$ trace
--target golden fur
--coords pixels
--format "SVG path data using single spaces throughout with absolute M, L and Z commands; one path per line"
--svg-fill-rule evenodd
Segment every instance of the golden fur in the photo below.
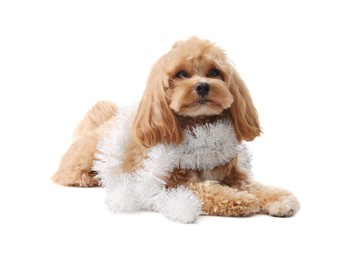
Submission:
M 162 56 L 154 65 L 147 81 L 147 85 L 134 122 L 133 131 L 133 138 L 129 140 L 124 159 L 120 172 L 131 172 L 142 167 L 142 161 L 146 156 L 145 150 L 159 143 L 168 144 L 179 144 L 184 140 L 183 129 L 192 127 L 196 124 L 213 122 L 222 118 L 226 118 L 232 121 L 238 142 L 251 141 L 261 133 L 258 115 L 246 86 L 230 63 L 223 50 L 217 47 L 211 42 L 193 37 L 185 41 L 177 42 L 168 53 Z M 235 158 L 231 162 L 208 171 L 196 170 L 175 169 L 166 183 L 168 187 L 187 186 L 194 191 L 203 203 L 203 212 L 209 215 L 232 216 L 247 216 L 258 213 L 269 214 L 275 216 L 291 216 L 299 209 L 299 205 L 295 197 L 286 190 L 264 186 L 254 181 L 249 174 L 239 167 Z M 88 187 L 100 185 L 92 168 L 97 141 L 106 129 L 110 127 L 110 119 L 116 115 L 117 106 L 109 102 L 98 102 L 88 113 L 76 129 L 73 143 L 63 157 L 59 169 L 52 179 L 57 183 L 72 186 Z M 204 84 L 198 89 L 197 84 Z

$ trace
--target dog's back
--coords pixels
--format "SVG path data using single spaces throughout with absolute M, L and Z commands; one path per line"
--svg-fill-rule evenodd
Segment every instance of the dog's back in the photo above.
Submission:
M 75 139 L 90 132 L 100 126 L 107 121 L 116 115 L 117 111 L 117 106 L 115 103 L 107 101 L 100 101 L 95 104 L 87 113 L 75 130 L 73 135 L 74 139 Z

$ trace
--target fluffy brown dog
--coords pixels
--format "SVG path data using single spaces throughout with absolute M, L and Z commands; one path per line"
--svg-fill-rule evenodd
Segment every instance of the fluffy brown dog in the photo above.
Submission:
M 261 133 L 257 112 L 253 104 L 248 90 L 229 61 L 223 50 L 207 40 L 203 40 L 193 37 L 185 41 L 177 42 L 168 53 L 162 56 L 153 67 L 133 124 L 133 134 L 127 144 L 123 162 L 117 174 L 122 173 L 131 173 L 142 167 L 142 162 L 146 155 L 147 149 L 158 144 L 175 145 L 181 144 L 185 140 L 184 129 L 193 129 L 195 125 L 209 124 L 222 120 L 231 120 L 238 143 L 245 141 L 251 141 Z M 296 198 L 287 190 L 262 185 L 254 181 L 248 171 L 241 164 L 240 160 L 237 156 L 228 162 L 210 169 L 195 170 L 176 167 L 165 181 L 166 187 L 171 188 L 181 186 L 186 186 L 196 194 L 201 201 L 203 213 L 209 215 L 232 216 L 247 216 L 259 213 L 282 217 L 288 217 L 293 215 L 299 210 L 299 204 Z M 73 143 L 63 157 L 58 171 L 53 178 L 55 182 L 63 185 L 87 187 L 99 185 L 99 180 L 92 168 L 98 140 L 104 135 L 106 130 L 112 127 L 112 119 L 117 115 L 117 108 L 115 104 L 108 102 L 98 102 L 88 113 L 75 131 Z

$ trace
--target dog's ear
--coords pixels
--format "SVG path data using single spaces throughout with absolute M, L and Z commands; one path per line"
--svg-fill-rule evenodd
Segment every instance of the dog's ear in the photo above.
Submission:
M 180 126 L 169 106 L 166 97 L 165 90 L 168 86 L 169 82 L 168 76 L 164 70 L 165 57 L 163 55 L 156 63 L 153 67 L 147 81 L 147 85 L 138 109 L 134 124 L 134 133 L 137 140 L 145 147 L 150 147 L 159 143 L 170 144 L 178 144 L 183 141 L 184 138 L 183 131 Z
M 258 114 L 256 108 L 255 108 L 248 90 L 243 81 L 239 76 L 235 69 L 232 69 L 231 76 L 229 82 L 230 90 L 234 98 L 234 102 L 232 104 L 230 109 L 231 113 L 232 120 L 234 121 L 235 130 L 237 137 L 239 141 L 245 140 L 247 141 L 251 141 L 255 138 L 261 134 L 261 128 L 259 122 Z

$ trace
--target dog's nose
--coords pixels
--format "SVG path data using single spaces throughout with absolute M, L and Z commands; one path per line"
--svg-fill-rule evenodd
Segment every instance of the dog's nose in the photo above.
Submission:
M 204 82 L 200 82 L 195 85 L 195 90 L 199 96 L 203 96 L 202 97 L 207 95 L 208 94 L 210 89 L 210 85 L 208 83 Z

